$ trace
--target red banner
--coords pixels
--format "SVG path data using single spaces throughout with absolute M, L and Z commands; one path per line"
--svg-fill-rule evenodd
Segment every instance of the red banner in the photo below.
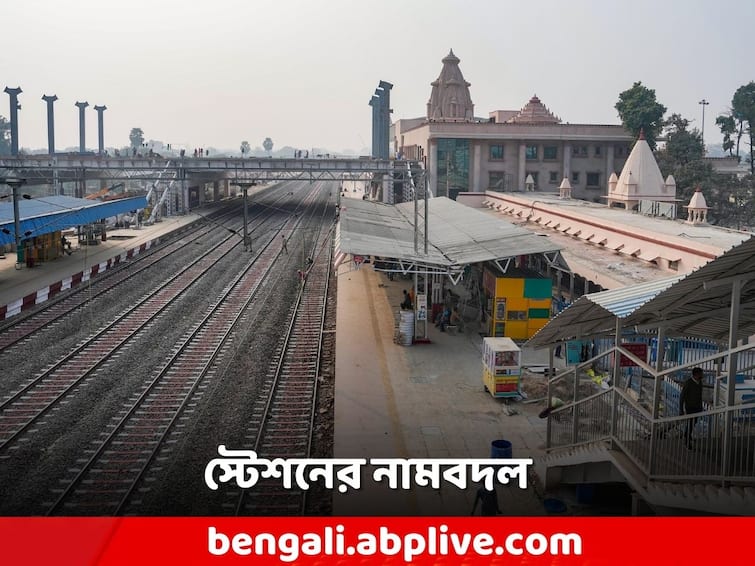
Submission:
M 72 566 L 247 564 L 424 564 L 443 565 L 476 564 L 643 565 L 705 564 L 752 565 L 751 533 L 755 531 L 755 518 L 603 518 L 563 517 L 523 518 L 506 517 L 442 518 L 218 518 L 1 518 L 0 527 L 3 563 L 15 566 L 58 564 Z

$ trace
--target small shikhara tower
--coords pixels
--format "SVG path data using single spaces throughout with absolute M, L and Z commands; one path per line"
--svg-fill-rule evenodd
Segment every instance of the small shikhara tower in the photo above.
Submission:
M 427 117 L 428 121 L 451 122 L 469 122 L 474 120 L 474 109 L 469 90 L 470 83 L 466 82 L 459 67 L 460 59 L 450 50 L 449 54 L 442 59 L 443 67 L 439 77 L 431 83 L 432 87 L 430 98 L 427 104 Z
M 707 224 L 707 212 L 709 208 L 703 195 L 701 187 L 698 185 L 693 195 L 690 200 L 689 204 L 684 207 L 688 209 L 688 218 L 686 222 L 694 225 Z
M 676 183 L 671 175 L 664 181 L 657 163 L 642 131 L 632 150 L 617 180 L 614 174 L 609 178 L 607 200 L 609 208 L 620 202 L 628 211 L 637 206 L 641 200 L 672 203 L 676 201 Z

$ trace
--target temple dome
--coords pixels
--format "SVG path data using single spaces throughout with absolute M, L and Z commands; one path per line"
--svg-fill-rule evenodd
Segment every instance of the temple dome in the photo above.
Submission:
M 459 67 L 460 59 L 450 50 L 449 54 L 442 59 L 443 66 L 439 77 L 431 83 L 432 87 L 430 99 L 427 104 L 427 120 L 436 121 L 457 122 L 472 121 L 474 117 L 474 109 L 469 90 L 470 83 L 466 82 Z

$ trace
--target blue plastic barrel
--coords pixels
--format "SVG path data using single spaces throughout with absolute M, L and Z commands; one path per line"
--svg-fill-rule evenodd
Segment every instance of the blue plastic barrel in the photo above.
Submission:
M 512 458 L 512 444 L 510 441 L 501 439 L 502 440 L 494 440 L 491 444 L 491 458 L 504 458 L 508 459 Z

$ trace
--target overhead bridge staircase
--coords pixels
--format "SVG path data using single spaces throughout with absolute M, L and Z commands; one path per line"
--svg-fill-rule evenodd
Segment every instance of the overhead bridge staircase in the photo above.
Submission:
M 540 476 L 548 490 L 564 484 L 579 485 L 624 482 L 652 509 L 659 514 L 698 514 L 755 515 L 755 402 L 710 410 L 690 416 L 655 418 L 636 399 L 632 392 L 614 386 L 552 411 L 548 423 L 548 454 L 538 463 Z M 686 431 L 688 426 L 693 426 L 689 448 Z

